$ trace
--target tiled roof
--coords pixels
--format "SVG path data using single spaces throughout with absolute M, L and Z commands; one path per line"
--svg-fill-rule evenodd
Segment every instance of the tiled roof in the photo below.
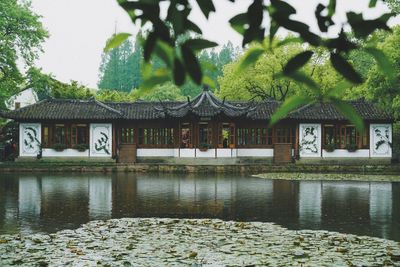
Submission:
M 6 111 L 0 114 L 0 116 L 20 121 L 39 120 L 100 120 L 112 120 L 116 119 L 129 120 L 145 120 L 169 117 L 179 118 L 190 114 L 198 116 L 204 116 L 211 117 L 219 114 L 223 114 L 229 117 L 240 117 L 255 120 L 259 119 L 264 120 L 268 120 L 276 109 L 279 107 L 280 103 L 272 100 L 254 103 L 238 102 L 230 102 L 222 101 L 206 91 L 190 101 L 182 102 L 173 101 L 161 102 L 152 102 L 138 101 L 129 103 L 125 102 L 100 102 L 93 99 L 89 100 L 72 100 L 50 99 L 12 111 Z M 286 118 L 305 121 L 310 120 L 347 120 L 332 103 L 316 103 L 315 104 L 303 106 L 289 114 Z M 374 105 L 364 100 L 350 101 L 349 102 L 361 116 L 364 120 L 371 121 L 393 121 L 392 117 L 386 112 L 378 108 Z
M 202 117 L 210 117 L 222 114 L 228 117 L 236 117 L 247 116 L 256 109 L 256 106 L 251 103 L 229 103 L 224 100 L 222 101 L 216 98 L 212 92 L 205 88 L 201 94 L 200 94 L 192 100 L 189 100 L 185 103 L 180 104 L 173 106 L 164 105 L 161 101 L 159 106 L 155 108 L 161 115 L 168 117 L 183 117 L 187 115 L 192 114 Z
M 7 118 L 18 120 L 51 120 L 74 119 L 91 120 L 114 119 L 120 118 L 123 114 L 118 110 L 116 110 L 109 106 L 93 99 L 89 100 L 52 99 L 48 99 L 13 111 L 4 112 L 3 116 Z
M 314 103 L 314 104 L 301 107 L 293 112 L 287 117 L 300 120 L 346 120 L 346 117 L 331 103 Z M 375 120 L 379 121 L 392 120 L 390 114 L 377 107 L 373 104 L 364 100 L 363 98 L 358 100 L 347 101 L 357 112 L 364 120 Z

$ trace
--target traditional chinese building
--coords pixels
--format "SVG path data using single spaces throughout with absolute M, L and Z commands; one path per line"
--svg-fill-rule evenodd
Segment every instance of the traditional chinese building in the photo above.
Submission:
M 49 99 L 12 111 L 3 112 L 2 116 L 19 122 L 20 127 L 19 144 L 19 157 L 61 157 L 114 158 L 121 162 L 133 162 L 148 158 L 268 158 L 280 162 L 289 162 L 296 158 L 384 158 L 391 159 L 392 125 L 393 120 L 389 114 L 364 100 L 348 101 L 365 121 L 365 131 L 361 133 L 330 103 L 317 103 L 301 107 L 290 114 L 273 127 L 269 127 L 269 119 L 280 103 L 273 100 L 258 102 L 230 102 L 216 98 L 211 91 L 205 89 L 196 98 L 181 102 L 153 102 L 137 101 L 132 103 L 112 102 L 99 102 L 94 99 L 86 100 L 71 100 Z

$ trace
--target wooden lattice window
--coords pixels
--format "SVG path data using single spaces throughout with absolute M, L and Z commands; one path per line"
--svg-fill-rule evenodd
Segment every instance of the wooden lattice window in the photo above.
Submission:
M 180 147 L 183 148 L 191 148 L 192 146 L 192 133 L 191 124 L 189 123 L 184 123 L 181 125 L 180 140 Z
M 152 147 L 164 147 L 173 145 L 174 137 L 174 129 L 172 128 L 140 128 L 139 131 L 139 144 L 142 145 Z
M 221 148 L 233 148 L 235 145 L 235 124 L 233 123 L 222 123 L 219 125 L 218 134 L 218 147 Z
M 135 142 L 135 129 L 133 128 L 121 128 L 120 131 L 120 142 L 123 144 L 134 144 Z

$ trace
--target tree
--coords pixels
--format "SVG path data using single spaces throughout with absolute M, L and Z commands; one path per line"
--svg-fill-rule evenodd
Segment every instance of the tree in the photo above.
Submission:
M 336 0 L 329 0 L 327 4 L 318 4 L 314 13 L 320 33 L 326 33 L 333 25 L 341 28 L 341 33 L 337 37 L 325 38 L 312 32 L 307 24 L 294 20 L 292 15 L 296 14 L 296 9 L 286 1 L 278 0 L 265 1 L 261 0 L 252 0 L 250 5 L 246 11 L 235 16 L 229 20 L 231 27 L 243 36 L 242 47 L 256 41 L 260 46 L 250 51 L 242 64 L 241 71 L 247 66 L 255 63 L 259 57 L 270 50 L 272 42 L 279 29 L 285 29 L 296 33 L 300 36 L 292 40 L 317 48 L 324 49 L 329 55 L 329 60 L 336 72 L 340 73 L 345 79 L 357 85 L 361 84 L 365 81 L 346 58 L 349 52 L 361 48 L 351 40 L 344 28 L 349 27 L 356 37 L 364 40 L 375 31 L 380 29 L 390 31 L 387 22 L 395 14 L 389 13 L 385 14 L 375 19 L 364 19 L 362 13 L 346 12 L 347 22 L 336 24 L 332 19 L 336 11 Z M 176 46 L 176 40 L 182 35 L 192 32 L 202 35 L 201 29 L 191 20 L 192 4 L 187 0 L 173 0 L 157 1 L 139 0 L 134 2 L 126 0 L 117 0 L 118 4 L 126 11 L 134 23 L 138 22 L 142 25 L 149 25 L 151 29 L 144 43 L 144 59 L 148 63 L 152 54 L 156 54 L 165 62 L 165 68 L 144 78 L 153 81 L 147 85 L 154 85 L 155 81 L 164 82 L 169 79 L 179 86 L 185 82 L 187 75 L 195 84 L 209 83 L 212 79 L 206 77 L 204 69 L 195 55 L 199 51 L 217 46 L 217 43 L 199 37 L 191 38 Z M 283 69 L 281 75 L 303 84 L 315 92 L 315 98 L 305 97 L 289 98 L 281 107 L 272 118 L 270 122 L 274 123 L 292 110 L 302 105 L 322 100 L 331 102 L 343 112 L 356 126 L 360 131 L 364 127 L 361 119 L 350 105 L 334 96 L 347 84 L 342 83 L 331 91 L 324 94 L 319 86 L 301 71 L 314 55 L 314 51 L 308 50 L 294 56 Z M 389 74 L 390 68 L 384 55 L 374 47 L 367 50 L 379 63 L 381 69 Z M 195 0 L 207 19 L 210 13 L 217 11 L 212 0 Z M 123 33 L 115 35 L 105 48 L 111 49 L 123 42 L 130 34 Z M 166 18 L 162 14 L 160 5 L 162 1 L 168 8 Z M 369 0 L 369 8 L 375 7 L 378 0 Z M 287 46 L 287 42 L 277 46 Z M 269 39 L 269 46 L 264 45 Z M 263 23 L 266 19 L 270 23 Z M 269 24 L 269 28 L 264 27 Z
M 398 0 L 386 0 L 385 2 L 392 12 L 397 13 L 395 14 L 400 14 L 400 1 Z
M 180 88 L 175 85 L 172 82 L 168 82 L 161 85 L 156 86 L 154 89 L 150 90 L 145 93 L 140 95 L 140 98 L 144 100 L 151 101 L 160 101 L 158 100 L 166 101 L 183 100 L 185 99 L 181 94 Z
M 132 102 L 136 100 L 137 100 L 137 96 L 132 92 L 134 91 L 128 92 L 124 92 L 113 90 L 108 90 L 104 89 L 106 90 L 101 90 L 97 91 L 95 98 L 100 101 L 105 101 L 105 102 L 109 101 L 118 102 Z
M 247 51 L 236 61 L 225 66 L 223 74 L 219 79 L 221 89 L 217 92 L 220 97 L 227 97 L 228 99 L 245 100 L 255 99 L 260 100 L 274 99 L 279 101 L 283 101 L 291 96 L 303 93 L 312 96 L 313 92 L 298 82 L 279 76 L 290 59 L 295 55 L 304 51 L 304 47 L 297 43 L 293 43 L 285 47 L 282 46 L 263 54 L 254 65 L 250 66 L 244 70 L 239 75 L 237 70 L 249 53 L 255 47 L 252 47 Z M 339 81 L 341 80 L 330 65 L 325 52 L 316 50 L 314 56 L 305 68 L 306 73 L 319 85 L 322 91 L 326 91 Z M 283 40 L 276 40 L 277 43 Z
M 393 28 L 393 33 L 387 36 L 379 46 L 385 53 L 392 63 L 395 77 L 392 79 L 380 71 L 377 65 L 373 66 L 369 72 L 367 82 L 363 91 L 363 94 L 369 99 L 380 104 L 385 109 L 392 112 L 398 118 L 400 118 L 400 25 Z
M 94 91 L 82 85 L 75 81 L 71 81 L 69 84 L 61 82 L 56 79 L 50 74 L 44 74 L 41 69 L 33 68 L 33 67 L 28 70 L 27 75 L 27 86 L 35 90 L 38 95 L 39 100 L 50 98 L 67 99 L 88 99 L 94 96 Z
M 29 2 L 25 1 L 8 0 L 6 1 L 0 1 L 0 108 L 4 106 L 4 100 L 21 90 L 21 85 L 24 81 L 23 75 L 18 68 L 17 63 L 18 60 L 28 66 L 31 66 L 34 61 L 38 56 L 41 50 L 41 44 L 48 35 L 44 29 L 40 21 L 40 17 L 32 12 Z
M 219 77 L 222 76 L 224 67 L 236 59 L 239 53 L 239 48 L 235 48 L 231 42 L 226 43 L 228 44 L 223 45 L 220 51 L 213 49 L 210 51 L 204 50 L 197 56 L 202 64 L 209 67 L 205 71 L 210 79 L 212 84 L 211 89 L 217 91 L 220 87 L 219 81 Z M 184 96 L 188 96 L 193 97 L 199 94 L 202 90 L 202 86 L 197 85 L 193 81 L 189 81 L 181 86 L 181 94 Z
M 108 89 L 126 92 L 130 92 L 133 88 L 137 88 L 140 84 L 141 80 L 140 71 L 142 52 L 140 46 L 135 43 L 135 50 L 131 40 L 126 40 L 122 45 L 111 50 L 109 52 L 103 53 L 100 68 L 98 87 L 100 89 Z

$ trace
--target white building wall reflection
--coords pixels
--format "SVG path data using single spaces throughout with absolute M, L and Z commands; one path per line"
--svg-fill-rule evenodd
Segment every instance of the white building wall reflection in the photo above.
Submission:
M 111 218 L 112 210 L 112 182 L 111 178 L 105 177 L 90 177 L 89 180 L 89 216 L 91 220 L 98 219 L 104 219 Z
M 322 197 L 322 185 L 323 185 L 321 181 L 301 181 L 299 187 L 299 223 L 302 228 L 308 228 L 311 224 L 316 225 L 320 225 L 321 221 Z
M 24 177 L 19 179 L 19 193 L 18 198 L 19 214 L 22 218 L 36 216 L 40 215 L 41 209 L 41 188 L 40 183 L 37 177 Z
M 375 225 L 379 227 L 381 231 L 381 236 L 388 238 L 390 230 L 388 226 L 388 222 L 392 219 L 392 183 L 371 183 L 370 196 L 370 210 L 371 224 Z

